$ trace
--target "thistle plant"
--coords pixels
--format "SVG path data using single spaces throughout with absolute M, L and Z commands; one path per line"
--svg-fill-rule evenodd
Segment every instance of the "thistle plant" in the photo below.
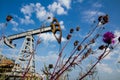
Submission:
M 87 76 L 89 75 L 99 62 L 105 58 L 111 51 L 115 49 L 120 42 L 120 37 L 118 38 L 118 42 L 117 44 L 113 46 L 112 44 L 116 43 L 115 42 L 114 40 L 115 36 L 112 32 L 109 31 L 103 34 L 102 33 L 102 32 L 105 28 L 104 29 L 104 25 L 108 23 L 109 21 L 108 15 L 101 15 L 103 16 L 99 16 L 98 19 L 97 23 L 87 34 L 83 39 L 82 41 L 80 40 L 76 40 L 73 42 L 73 46 L 74 46 L 72 50 L 71 50 L 69 54 L 71 54 L 67 57 L 66 61 L 63 57 L 62 59 L 63 56 L 63 52 L 68 45 L 71 40 L 71 38 L 75 38 L 74 37 L 73 35 L 75 31 L 78 32 L 80 31 L 80 27 L 76 27 L 76 29 L 70 29 L 70 31 L 66 38 L 67 40 L 65 44 L 63 46 L 61 50 L 58 55 L 58 58 L 56 62 L 51 71 L 45 71 L 45 69 L 43 69 L 43 72 L 49 72 L 47 73 L 48 77 L 48 80 L 60 80 L 60 76 L 61 78 L 63 74 L 64 76 L 64 73 L 70 69 L 72 69 L 74 67 L 81 65 L 82 62 L 84 62 L 84 60 L 92 56 L 89 55 L 93 55 L 97 53 L 95 52 L 93 47 L 90 47 L 97 42 L 95 41 L 100 37 L 102 36 L 99 35 L 104 35 L 102 37 L 103 37 L 103 41 L 104 43 L 97 48 L 103 52 L 99 54 L 100 55 L 96 57 L 98 58 L 94 60 L 92 65 L 87 72 L 86 72 L 81 76 L 80 76 L 78 80 L 82 80 Z M 109 48 L 109 52 L 108 50 Z

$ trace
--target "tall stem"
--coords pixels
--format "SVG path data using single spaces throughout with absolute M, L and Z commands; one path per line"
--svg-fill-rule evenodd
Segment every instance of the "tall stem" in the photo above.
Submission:
M 99 58 L 95 64 L 91 67 L 87 73 L 82 76 L 79 80 L 81 80 L 86 77 L 97 64 L 104 58 L 101 57 L 103 57 L 108 47 L 107 48 L 106 47 L 104 51 L 99 57 Z M 108 44 L 108 46 L 109 46 L 109 45 Z

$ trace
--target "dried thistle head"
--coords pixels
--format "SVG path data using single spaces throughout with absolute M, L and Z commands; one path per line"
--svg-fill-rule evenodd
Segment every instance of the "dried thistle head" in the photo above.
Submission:
M 9 14 L 6 18 L 6 21 L 9 22 L 13 17 L 10 15 Z
M 106 47 L 103 45 L 102 45 L 98 47 L 100 48 L 98 49 L 102 50 Z
M 75 30 L 71 28 L 70 31 L 70 33 L 73 33 L 74 31 Z
M 101 22 L 103 25 L 109 22 L 108 21 L 109 19 L 107 13 L 105 16 L 99 16 L 98 21 Z
M 47 19 L 51 19 L 50 15 Z
M 88 49 L 86 53 L 82 56 L 82 60 L 86 58 L 91 54 L 92 50 L 91 48 L 89 49 Z
M 87 51 L 87 53 L 91 53 L 92 51 L 92 49 L 90 47 Z
M 69 40 L 72 36 L 69 34 L 67 36 L 67 40 Z
M 74 43 L 74 46 L 77 46 L 79 42 L 77 39 Z
M 82 47 L 80 44 L 77 48 L 78 52 L 79 51 L 83 48 Z
M 51 69 L 53 68 L 53 64 L 49 64 L 48 68 L 49 66 L 49 69 Z
M 80 29 L 79 25 L 77 28 L 76 26 L 76 31 L 79 31 Z
M 105 23 L 103 24 L 108 23 L 108 19 L 109 19 L 107 14 L 103 17 L 104 22 Z
M 95 39 L 93 39 L 89 42 L 92 44 L 95 43 Z

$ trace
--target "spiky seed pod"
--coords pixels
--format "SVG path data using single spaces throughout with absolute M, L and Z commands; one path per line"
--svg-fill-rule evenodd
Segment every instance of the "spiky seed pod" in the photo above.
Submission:
M 108 15 L 106 14 L 103 18 L 104 24 L 108 23 Z
M 90 49 L 87 50 L 87 53 L 91 53 L 92 51 L 91 47 Z
M 82 57 L 82 61 L 85 57 L 85 56 L 84 54 Z
M 74 31 L 74 29 L 70 29 L 70 33 L 73 33 Z
M 86 53 L 82 56 L 82 59 L 84 59 L 88 57 L 92 51 L 91 47 L 90 49 L 88 49 Z
M 120 36 L 118 39 L 119 43 L 120 41 Z
M 79 31 L 80 29 L 79 25 L 77 28 L 76 26 L 76 31 Z
M 106 47 L 103 45 L 102 45 L 98 48 L 101 50 L 102 50 Z
M 67 39 L 68 41 L 72 36 L 70 34 L 68 34 Z
M 53 64 L 49 64 L 49 69 L 52 69 L 53 68 Z
M 80 44 L 77 48 L 78 52 L 79 51 L 83 48 L 82 47 Z
M 6 21 L 9 22 L 13 17 L 10 15 L 9 14 L 6 18 Z
M 51 19 L 50 15 L 47 19 Z
M 77 46 L 79 42 L 77 39 L 74 43 L 74 46 Z
M 98 19 L 99 23 L 101 21 L 103 16 L 99 16 Z
M 99 16 L 98 21 L 102 23 L 103 25 L 107 23 L 108 23 L 108 15 L 107 14 L 104 16 Z

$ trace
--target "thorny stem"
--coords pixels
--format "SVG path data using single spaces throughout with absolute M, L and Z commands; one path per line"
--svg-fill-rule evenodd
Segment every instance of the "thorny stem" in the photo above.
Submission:
M 60 71 L 63 69 L 64 69 L 64 67 L 66 66 L 71 59 L 74 54 L 76 51 L 77 50 L 73 50 L 72 52 L 71 50 L 71 55 L 70 56 L 63 66 L 61 67 L 63 68 L 60 68 L 57 72 L 57 74 L 56 74 L 52 76 L 54 77 L 58 74 L 61 73 L 60 75 L 69 68 L 71 65 L 75 60 L 76 58 L 77 60 L 78 55 L 77 57 L 73 59 L 73 61 L 68 65 L 69 66 L 65 68 L 65 70 L 63 70 L 63 72 L 59 73 L 61 72 Z M 85 48 L 78 54 L 80 55 L 85 49 Z
M 88 34 L 83 40 L 80 44 L 81 45 L 87 38 L 91 36 L 94 31 L 95 31 L 98 26 L 98 23 L 97 26 L 95 28 L 94 27 L 92 31 L 88 33 Z
M 58 63 L 62 55 L 62 53 L 65 48 L 69 42 L 71 40 L 68 40 L 65 44 L 61 51 L 60 50 L 59 56 L 56 63 L 52 74 L 51 79 L 53 78 L 53 74 L 54 74 Z
M 105 48 L 104 52 L 100 55 L 98 60 L 97 61 L 90 69 L 87 73 L 82 76 L 79 80 L 81 80 L 86 77 L 97 64 L 104 58 L 101 57 L 103 57 L 108 47 L 106 48 Z
M 81 80 L 87 76 L 91 71 L 100 61 L 99 59 L 91 68 L 86 74 L 82 76 L 79 80 Z
M 108 50 L 110 51 L 106 53 L 102 58 L 104 58 L 114 49 L 110 50 Z M 119 41 L 114 47 L 114 48 L 118 46 L 120 43 Z
M 73 52 L 72 50 L 72 53 L 68 60 L 66 62 L 61 69 L 58 69 L 60 70 L 56 73 L 59 73 L 63 68 L 64 70 L 64 68 L 70 60 L 74 54 L 75 53 L 75 49 Z M 74 59 L 77 59 L 83 52 L 87 47 L 84 47 L 84 48 L 73 60 L 70 65 L 76 60 Z M 70 66 L 67 68 L 66 66 L 66 68 L 62 73 L 69 68 Z M 83 61 L 81 60 L 83 59 L 79 60 L 79 62 Z M 87 46 L 90 45 L 89 43 Z M 95 34 L 95 36 L 96 36 L 96 35 Z M 96 40 L 96 37 L 95 38 Z
M 77 49 L 77 46 L 76 49 L 74 49 L 71 53 L 71 55 L 64 65 L 62 66 L 63 67 L 56 72 L 58 73 L 52 76 L 51 79 L 52 80 L 53 76 L 54 78 L 56 75 L 58 76 L 56 78 L 56 79 L 60 77 L 59 76 L 65 72 L 71 65 L 78 57 L 86 48 L 85 48 L 78 54 L 76 58 L 73 59 L 73 60 L 65 69 L 64 68 L 70 60 L 75 53 Z M 88 32 L 88 37 L 87 35 L 79 45 L 81 45 L 87 38 L 91 36 L 94 31 L 95 31 L 98 26 L 98 23 L 97 26 L 90 32 Z M 57 75 L 59 73 L 63 68 L 64 70 L 58 75 Z M 58 60 L 57 59 L 57 61 L 58 61 Z
M 78 58 L 78 55 L 74 58 L 73 59 L 70 63 L 66 68 L 64 68 L 66 64 L 67 65 L 67 64 L 70 61 L 71 58 L 70 58 L 67 60 L 67 63 L 65 63 L 65 65 L 59 70 L 60 73 L 56 76 L 55 80 L 57 80 L 60 77 L 60 75 L 62 75 L 66 70 L 68 70 L 68 68 L 70 68 L 70 66 L 72 66 L 72 65 L 76 59 Z M 85 48 L 79 53 L 79 56 L 86 48 Z M 64 69 L 63 71 L 62 69 Z M 62 70 L 62 71 L 61 70 Z M 60 71 L 61 71 L 61 72 Z
M 55 77 L 63 68 L 64 70 L 64 68 L 70 60 L 71 59 L 73 54 L 71 54 L 71 55 L 65 63 L 57 72 L 57 74 L 54 74 L 53 77 Z M 73 52 L 73 51 L 72 50 L 72 52 Z

